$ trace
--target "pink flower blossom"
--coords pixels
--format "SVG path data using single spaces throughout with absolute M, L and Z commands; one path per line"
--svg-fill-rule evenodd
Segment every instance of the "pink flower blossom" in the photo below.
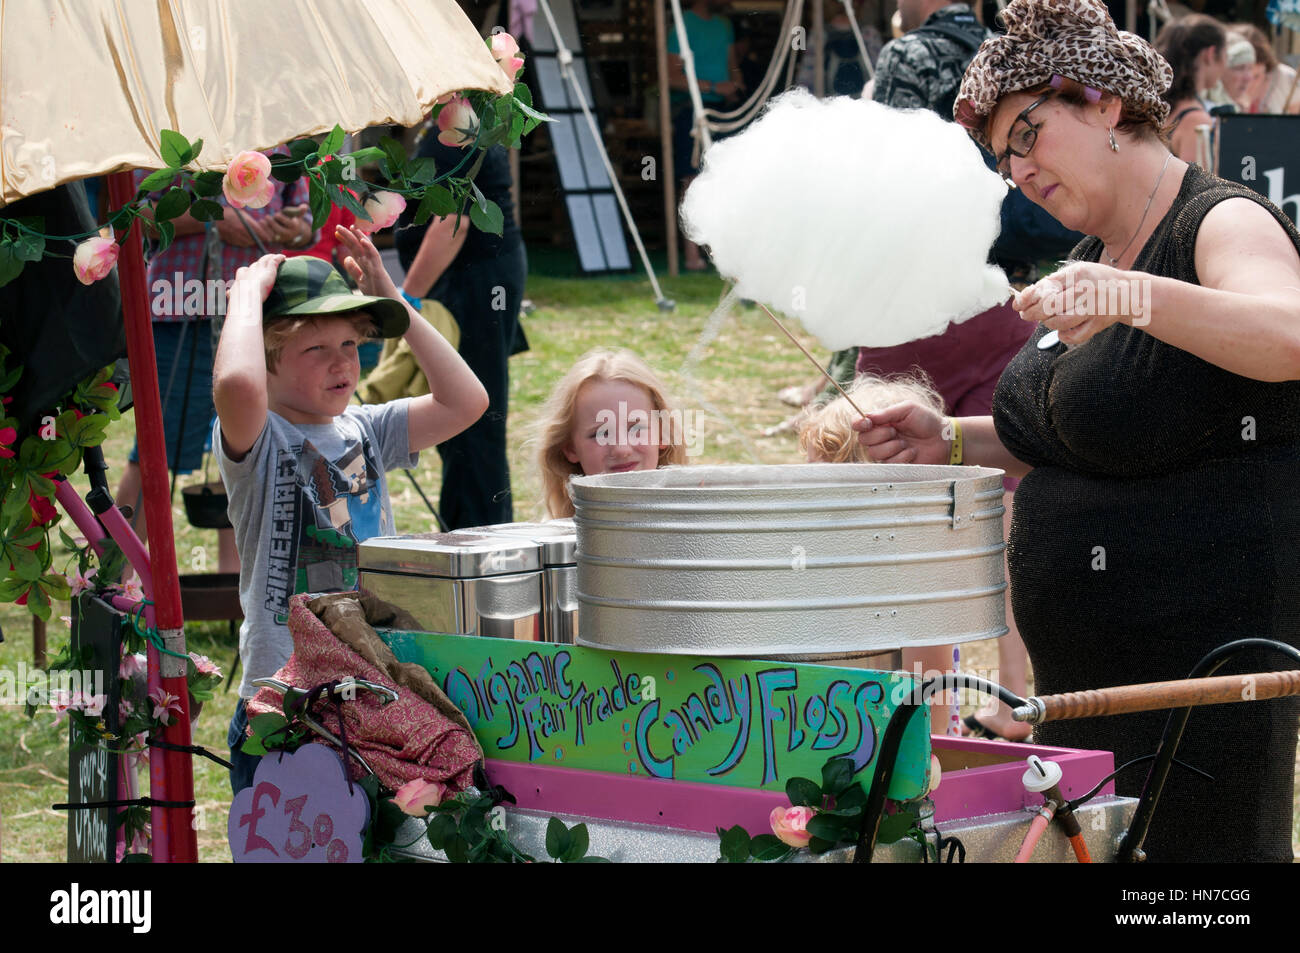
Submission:
M 93 695 L 83 692 L 77 692 L 72 695 L 68 703 L 68 708 L 81 711 L 92 717 L 98 717 L 102 714 L 107 703 L 107 696 L 103 694 Z
M 395 792 L 394 803 L 404 812 L 412 816 L 423 817 L 429 809 L 440 804 L 446 790 L 443 784 L 418 778 L 405 784 Z
M 519 70 L 524 66 L 524 60 L 519 54 L 519 47 L 514 38 L 508 33 L 500 32 L 492 35 L 490 42 L 491 51 L 494 58 L 511 81 L 516 80 Z
M 356 227 L 363 232 L 370 233 L 387 228 L 395 224 L 406 207 L 406 200 L 400 195 L 390 191 L 382 190 L 373 193 L 367 197 L 363 205 L 364 210 L 371 216 L 371 222 L 357 217 Z
M 48 698 L 48 702 L 55 713 L 55 725 L 61 724 L 71 706 L 72 696 L 66 690 L 56 689 L 49 693 Z
M 134 710 L 134 707 L 130 700 L 122 697 L 119 701 L 119 720 L 124 721 L 130 717 Z
M 17 438 L 17 432 L 15 428 L 11 427 L 0 428 L 0 458 L 13 458 L 14 452 L 10 448 Z
M 173 712 L 178 715 L 182 712 L 178 697 L 159 687 L 149 693 L 149 698 L 154 704 L 152 716 L 165 726 L 171 724 Z
M 795 848 L 807 847 L 812 835 L 807 830 L 807 824 L 817 812 L 813 808 L 805 806 L 795 806 L 787 808 L 777 807 L 771 812 L 770 821 L 773 832 L 783 843 Z
M 72 620 L 70 615 L 61 615 L 59 618 L 63 623 L 69 627 L 71 627 Z
M 194 661 L 197 672 L 201 675 L 221 677 L 221 672 L 218 666 L 207 657 L 191 652 L 189 657 Z
M 132 602 L 140 602 L 145 598 L 141 582 L 137 574 L 133 572 L 130 578 L 123 581 L 121 585 L 123 596 Z
M 124 679 L 131 679 L 140 674 L 147 672 L 147 657 L 140 653 L 125 652 L 121 659 L 119 667 L 119 676 Z
M 132 854 L 147 854 L 151 852 L 151 836 L 147 827 L 143 830 L 134 831 L 130 840 L 129 849 Z M 129 846 L 124 838 L 117 841 L 116 854 L 116 861 L 121 864 Z
M 119 246 L 113 239 L 95 236 L 80 242 L 75 249 L 73 260 L 74 273 L 81 284 L 90 285 L 107 276 L 117 262 L 120 250 Z
M 91 566 L 84 576 L 76 568 L 65 577 L 71 589 L 71 597 L 75 598 L 82 592 L 89 589 L 94 589 L 91 580 L 97 573 L 97 569 Z
M 439 130 L 438 141 L 446 146 L 459 147 L 471 144 L 477 139 L 479 120 L 470 103 L 465 97 L 457 95 L 438 113 L 437 126 Z
M 223 192 L 228 203 L 235 208 L 262 208 L 269 203 L 274 193 L 274 185 L 270 178 L 271 166 L 269 158 L 260 152 L 244 151 L 235 157 L 229 165 L 223 179 Z

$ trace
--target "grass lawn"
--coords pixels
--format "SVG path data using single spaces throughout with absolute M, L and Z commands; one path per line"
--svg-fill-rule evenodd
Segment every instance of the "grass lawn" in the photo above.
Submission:
M 723 322 L 715 338 L 701 340 L 701 333 L 724 288 L 716 276 L 693 275 L 663 280 L 665 294 L 678 302 L 674 313 L 660 314 L 644 278 L 567 279 L 535 276 L 529 278 L 528 294 L 538 309 L 524 321 L 532 349 L 511 360 L 509 439 L 516 521 L 542 517 L 540 483 L 528 437 L 539 406 L 555 382 L 584 351 L 597 346 L 625 346 L 639 353 L 664 376 L 682 409 L 695 411 L 704 422 L 699 463 L 801 462 L 795 439 L 789 433 L 766 439 L 762 431 L 784 419 L 787 409 L 775 400 L 778 388 L 810 379 L 812 369 L 758 308 L 743 309 Z M 47 710 L 29 721 L 20 709 L 0 707 L 0 860 L 57 862 L 65 857 L 67 818 L 48 806 L 66 799 L 67 735 Z M 225 770 L 205 759 L 194 758 L 200 861 L 227 861 L 226 825 L 230 794 Z M 7 641 L 0 643 L 0 668 L 14 670 L 20 661 L 32 665 L 29 615 L 21 607 L 0 606 L 0 623 Z M 173 513 L 181 572 L 189 572 L 197 555 L 216 569 L 216 534 L 188 526 L 178 500 Z M 395 473 L 389 480 L 398 532 L 422 532 L 433 528 L 433 519 L 404 476 Z M 207 704 L 194 728 L 195 742 L 225 756 L 226 728 L 236 700 L 233 689 Z M 224 623 L 189 623 L 186 630 L 191 650 L 208 655 L 227 670 L 235 650 Z M 110 465 L 109 484 L 114 486 L 134 437 L 131 415 L 110 429 L 104 451 Z M 438 455 L 432 451 L 423 454 L 416 478 L 435 501 L 440 480 Z M 971 667 L 996 668 L 996 643 L 989 641 L 963 646 L 963 658 Z M 48 629 L 51 655 L 67 641 L 66 606 L 57 607 Z M 814 355 L 827 356 L 811 337 L 799 335 Z M 181 482 L 200 482 L 198 473 Z M 55 561 L 62 570 L 67 553 Z

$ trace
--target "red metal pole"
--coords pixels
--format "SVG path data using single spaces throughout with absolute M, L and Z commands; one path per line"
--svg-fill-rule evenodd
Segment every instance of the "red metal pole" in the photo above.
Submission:
M 134 227 L 125 242 L 118 266 L 127 341 L 143 489 L 143 505 L 149 532 L 150 562 L 153 574 L 155 611 L 158 629 L 168 649 L 182 656 L 186 654 L 158 381 L 150 318 L 140 230 Z M 153 808 L 154 861 L 167 862 L 195 862 L 198 854 L 191 808 Z M 189 753 L 154 748 L 150 754 L 151 795 L 158 800 L 186 802 L 194 800 L 192 758 Z M 150 662 L 160 669 L 162 689 L 179 698 L 182 711 L 163 732 L 163 740 L 175 745 L 191 745 L 186 663 L 180 658 L 150 650 Z M 131 172 L 109 175 L 109 197 L 113 209 L 129 203 L 136 193 Z

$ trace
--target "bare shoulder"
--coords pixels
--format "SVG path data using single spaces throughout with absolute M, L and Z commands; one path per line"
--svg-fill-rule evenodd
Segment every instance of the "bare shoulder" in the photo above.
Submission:
M 1247 198 L 1241 197 L 1228 199 L 1219 203 L 1206 215 L 1196 236 L 1195 259 L 1197 273 L 1203 286 L 1224 288 L 1240 286 L 1243 273 L 1258 277 L 1261 270 L 1290 276 L 1290 281 L 1300 280 L 1300 254 L 1287 231 L 1266 208 Z

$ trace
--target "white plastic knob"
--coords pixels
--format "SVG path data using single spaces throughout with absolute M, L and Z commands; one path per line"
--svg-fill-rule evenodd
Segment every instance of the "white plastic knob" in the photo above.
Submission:
M 1044 793 L 1061 781 L 1063 773 L 1059 764 L 1053 761 L 1043 761 L 1036 755 L 1031 755 L 1028 759 L 1028 768 L 1022 777 L 1022 782 L 1026 790 L 1035 793 Z

